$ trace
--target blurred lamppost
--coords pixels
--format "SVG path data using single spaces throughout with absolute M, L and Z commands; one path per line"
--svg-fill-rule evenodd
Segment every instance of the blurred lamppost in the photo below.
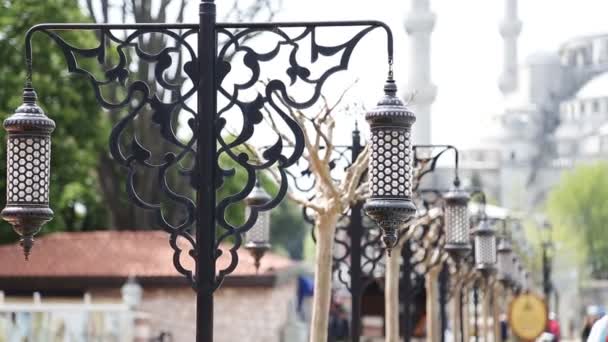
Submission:
M 480 204 L 477 216 L 478 216 L 477 228 L 472 231 L 474 251 L 474 260 L 476 270 L 481 273 L 487 285 L 487 281 L 491 275 L 495 272 L 497 260 L 497 251 L 496 232 L 491 221 L 487 216 L 485 209 L 486 205 L 486 197 L 484 192 L 480 191 L 476 191 L 472 193 L 472 198 L 479 198 Z
M 366 119 L 370 126 L 371 134 L 371 155 L 368 172 L 370 181 L 370 198 L 366 200 L 364 207 L 365 213 L 376 222 L 382 231 L 382 237 L 388 256 L 398 240 L 398 229 L 415 215 L 416 209 L 412 199 L 412 153 L 411 130 L 416 118 L 415 116 L 396 95 L 398 89 L 391 75 L 384 87 L 385 94 L 375 107 L 366 114 Z
M 251 254 L 254 260 L 254 264 L 257 272 L 259 271 L 261 259 L 267 251 L 271 248 L 270 237 L 271 214 L 269 210 L 258 212 L 258 217 L 252 228 L 245 233 L 245 242 L 244 246 Z M 245 217 L 249 217 L 253 208 L 262 207 L 272 200 L 271 196 L 262 187 L 258 177 L 258 180 L 254 188 L 245 201 L 246 206 L 245 213 Z
M 550 296 L 551 298 L 552 286 L 551 276 L 552 268 L 552 262 L 554 247 L 552 236 L 552 226 L 549 221 L 545 220 L 540 228 L 542 256 L 543 291 L 548 311 L 550 311 L 551 303 Z
M 459 184 L 454 184 L 453 188 L 443 196 L 445 201 L 445 218 L 446 240 L 444 248 L 457 264 L 468 255 L 471 249 L 471 237 L 468 207 L 470 197 L 469 193 L 460 187 Z
M 8 132 L 7 203 L 1 215 L 21 237 L 26 256 L 30 253 L 34 235 L 54 215 L 49 207 L 50 135 L 56 124 L 37 106 L 33 82 L 34 64 L 32 43 L 34 34 L 45 34 L 62 50 L 68 72 L 88 80 L 101 107 L 124 114 L 112 129 L 109 149 L 114 161 L 126 170 L 126 186 L 131 202 L 154 215 L 157 226 L 167 232 L 176 270 L 183 275 L 196 292 L 196 342 L 213 342 L 214 293 L 238 265 L 238 249 L 258 219 L 281 202 L 288 189 L 286 170 L 300 159 L 306 144 L 302 127 L 285 112 L 285 108 L 303 110 L 314 108 L 321 98 L 326 81 L 338 72 L 347 70 L 355 49 L 370 32 L 381 30 L 385 33 L 386 58 L 388 74 L 384 97 L 377 108 L 366 115 L 371 127 L 373 156 L 370 160 L 372 198 L 367 204 L 367 211 L 385 231 L 385 241 L 390 249 L 395 240 L 392 231 L 415 213 L 411 198 L 410 134 L 414 116 L 397 97 L 393 71 L 393 36 L 389 26 L 379 21 L 308 22 L 218 23 L 215 1 L 200 0 L 198 23 L 80 24 L 76 23 L 42 24 L 32 27 L 25 36 L 25 61 L 26 75 L 22 106 L 3 123 Z M 241 226 L 225 221 L 228 208 L 243 202 L 255 188 L 256 172 L 274 168 L 281 176 L 277 194 L 263 205 L 251 204 L 249 217 Z M 275 145 L 262 151 L 263 163 L 253 160 L 239 150 L 248 145 L 266 115 L 280 117 L 284 124 Z M 220 156 L 225 156 L 245 171 L 246 178 L 240 192 L 218 199 L 217 188 L 236 175 L 234 168 L 227 170 L 220 165 Z M 146 145 L 133 126 L 144 126 L 172 147 L 161 151 Z M 137 182 L 142 172 L 156 175 L 158 198 L 143 197 Z M 355 32 L 338 44 L 319 43 L 326 32 L 340 28 Z M 263 224 L 246 239 L 258 255 L 267 247 L 259 237 L 267 233 Z M 191 138 L 186 142 L 177 136 L 175 123 L 181 114 L 187 115 Z M 67 31 L 99 38 L 97 44 L 83 47 L 64 36 Z M 242 125 L 230 141 L 224 139 L 228 124 L 228 113 Z M 268 44 L 252 45 L 248 39 L 259 34 L 273 37 L 274 47 L 268 50 Z M 118 100 L 104 96 L 108 85 L 122 86 L 124 96 Z M 261 71 L 271 64 L 280 65 L 283 61 L 289 67 L 280 69 L 280 75 L 263 75 Z M 133 58 L 138 58 L 151 72 L 143 76 L 132 70 Z M 230 70 L 242 70 L 247 69 L 248 78 L 243 83 L 235 82 Z M 176 220 L 167 220 L 164 210 L 177 206 L 182 214 Z M 284 154 L 284 136 L 292 137 L 293 153 Z M 181 262 L 182 251 L 194 259 L 195 265 L 189 268 Z M 153 37 L 160 37 L 165 46 L 151 48 L 146 45 Z M 173 182 L 188 184 L 190 188 L 180 193 L 176 192 Z M 99 64 L 89 71 L 80 59 L 95 61 Z M 229 258 L 228 266 L 216 263 L 222 252 Z M 226 241 L 235 242 L 227 253 L 219 247 Z M 185 81 L 177 83 L 169 76 L 181 72 Z M 190 246 L 184 250 L 175 242 L 180 239 Z M 232 55 L 242 53 L 246 58 L 231 59 Z M 327 58 L 338 60 L 338 64 L 324 63 Z M 311 91 L 302 91 L 301 84 L 310 85 Z
M 473 232 L 474 237 L 475 261 L 475 267 L 484 277 L 486 279 L 495 271 L 497 259 L 497 249 L 495 231 L 490 222 L 486 218 L 482 218 L 477 228 Z

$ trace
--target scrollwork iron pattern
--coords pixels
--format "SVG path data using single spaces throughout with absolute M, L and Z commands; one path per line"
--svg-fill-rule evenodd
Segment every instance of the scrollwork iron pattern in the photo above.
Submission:
M 138 206 L 153 213 L 159 226 L 169 233 L 175 267 L 196 289 L 194 265 L 182 263 L 182 255 L 186 254 L 196 263 L 197 244 L 193 235 L 197 206 L 192 197 L 200 182 L 214 181 L 218 189 L 240 169 L 245 171 L 246 181 L 237 192 L 218 199 L 216 207 L 217 224 L 220 231 L 215 246 L 216 263 L 222 254 L 221 244 L 231 241 L 234 245 L 228 250 L 229 262 L 216 272 L 215 290 L 237 266 L 241 236 L 252 227 L 260 211 L 270 210 L 278 205 L 288 190 L 287 169 L 297 163 L 303 153 L 304 139 L 301 129 L 285 108 L 302 109 L 310 108 L 318 101 L 324 84 L 333 74 L 347 69 L 353 51 L 361 39 L 374 29 L 385 25 L 373 22 L 343 24 L 359 31 L 341 44 L 329 46 L 318 43 L 316 37 L 318 26 L 341 26 L 336 23 L 311 23 L 291 24 L 287 27 L 264 24 L 218 24 L 215 29 L 222 44 L 218 49 L 216 68 L 218 97 L 226 102 L 218 110 L 215 124 L 218 132 L 218 159 L 227 158 L 236 166 L 217 165 L 217 180 L 197 180 L 196 149 L 196 134 L 184 139 L 177 132 L 179 115 L 189 116 L 186 129 L 196 133 L 199 124 L 205 124 L 191 105 L 197 101 L 198 65 L 196 49 L 187 41 L 198 37 L 198 25 L 174 24 L 102 25 L 90 24 L 52 24 L 33 27 L 26 38 L 26 53 L 31 66 L 31 37 L 34 32 L 44 32 L 53 39 L 62 50 L 69 72 L 88 79 L 99 103 L 105 110 L 126 112 L 115 125 L 110 135 L 110 151 L 115 161 L 127 170 L 127 191 L 131 201 Z M 239 225 L 227 221 L 226 214 L 229 207 L 244 200 L 253 188 L 258 172 L 274 167 L 280 176 L 277 192 L 268 203 L 253 208 L 244 223 Z M 286 149 L 287 143 L 279 136 L 274 144 L 261 152 L 263 160 L 253 158 L 244 150 L 263 118 L 263 109 L 282 120 L 293 138 L 292 149 Z M 172 148 L 158 156 L 138 138 L 133 126 L 149 117 L 160 138 L 169 143 Z M 90 31 L 98 35 L 99 45 L 89 48 L 79 47 L 62 37 L 61 31 L 77 29 Z M 155 173 L 161 194 L 156 200 L 145 198 L 138 192 L 137 180 L 143 171 Z M 262 65 L 276 62 L 286 50 L 288 58 L 287 74 L 289 83 L 277 78 L 263 79 Z M 301 64 L 300 51 L 306 51 L 311 55 L 310 64 L 314 66 L 319 57 L 337 57 L 337 64 L 328 66 L 318 63 L 324 70 L 317 76 L 312 76 L 310 67 Z M 261 52 L 246 37 L 262 34 L 274 35 L 277 40 L 275 47 Z M 251 73 L 247 81 L 231 84 L 225 82 L 236 63 L 240 63 Z M 242 119 L 242 128 L 228 140 L 227 113 L 237 113 Z M 131 57 L 146 62 L 154 76 L 143 75 L 132 68 Z M 293 87 L 297 82 L 313 88 L 309 95 L 301 100 L 294 96 Z M 166 218 L 162 210 L 168 205 L 178 207 L 184 214 L 177 221 Z M 120 85 L 124 95 L 120 98 L 108 98 L 102 89 L 109 85 Z M 102 70 L 101 75 L 82 66 L 79 59 L 95 59 Z M 162 36 L 163 47 L 151 49 L 145 46 L 152 36 Z M 190 186 L 181 192 L 173 183 L 176 177 Z M 170 76 L 178 70 L 184 74 L 184 80 L 174 83 Z M 255 99 L 245 99 L 240 93 L 258 91 Z M 243 60 L 230 60 L 235 53 L 243 53 Z M 392 54 L 392 38 L 389 34 L 389 55 Z M 186 239 L 188 248 L 177 242 Z M 258 90 L 262 80 L 265 86 Z
M 126 113 L 117 122 L 111 132 L 109 148 L 113 159 L 127 170 L 126 189 L 130 200 L 136 205 L 154 213 L 158 225 L 169 233 L 169 243 L 174 252 L 173 261 L 175 268 L 194 286 L 193 270 L 183 265 L 181 260 L 182 248 L 178 243 L 178 239 L 185 239 L 190 246 L 186 252 L 193 258 L 196 242 L 189 230 L 195 221 L 196 206 L 189 193 L 180 193 L 170 185 L 168 174 L 176 170 L 180 176 L 191 181 L 194 176 L 194 167 L 185 167 L 182 162 L 196 153 L 194 149 L 196 138 L 185 140 L 178 138 L 175 125 L 178 113 L 187 113 L 192 117 L 189 121 L 191 128 L 195 125 L 196 111 L 187 103 L 195 97 L 197 80 L 195 50 L 186 39 L 197 34 L 197 29 L 144 28 L 126 32 L 123 28 L 116 29 L 94 26 L 86 28 L 98 35 L 99 44 L 91 48 L 82 48 L 69 43 L 61 34 L 61 28 L 55 30 L 52 26 L 40 29 L 53 39 L 62 50 L 70 73 L 82 76 L 89 80 L 98 102 L 106 110 Z M 163 204 L 160 199 L 155 201 L 144 198 L 138 193 L 136 183 L 141 172 L 156 172 L 160 191 L 173 205 L 179 207 L 184 214 L 179 222 L 169 222 L 163 213 Z M 145 114 L 151 114 L 151 121 L 158 129 L 157 134 L 172 146 L 161 157 L 153 156 L 153 150 L 139 139 L 132 125 Z M 148 79 L 140 78 L 137 73 L 132 72 L 131 57 L 139 59 L 149 64 L 154 74 L 155 84 L 150 84 Z M 173 68 L 181 68 L 193 82 L 188 88 L 172 83 L 168 76 Z M 152 51 L 140 43 L 153 35 L 160 35 L 165 43 L 164 47 Z M 103 70 L 101 77 L 92 70 L 88 70 L 80 63 L 80 59 L 95 59 Z M 120 86 L 125 96 L 106 96 L 103 88 L 110 85 Z M 182 66 L 177 65 L 175 54 L 179 54 L 185 61 Z
M 218 110 L 217 130 L 225 128 L 227 121 L 223 115 L 235 110 L 241 113 L 243 126 L 239 133 L 230 141 L 225 141 L 223 134 L 218 135 L 219 148 L 218 155 L 225 154 L 247 172 L 247 183 L 239 193 L 228 196 L 219 201 L 216 211 L 219 226 L 225 231 L 217 238 L 217 246 L 231 237 L 235 243 L 229 251 L 231 258 L 230 264 L 218 272 L 218 282 L 234 270 L 238 262 L 237 251 L 241 243 L 241 235 L 253 226 L 257 213 L 255 207 L 246 223 L 240 226 L 236 226 L 226 221 L 225 214 L 229 206 L 244 199 L 255 185 L 256 171 L 273 168 L 279 171 L 280 179 L 279 190 L 271 201 L 257 210 L 268 210 L 278 205 L 287 192 L 289 180 L 287 169 L 297 163 L 304 151 L 304 135 L 298 124 L 289 114 L 288 108 L 299 110 L 310 108 L 316 104 L 321 97 L 323 85 L 334 74 L 347 69 L 352 54 L 359 41 L 379 25 L 364 25 L 346 42 L 333 46 L 322 45 L 316 40 L 318 25 L 314 24 L 303 24 L 298 27 L 282 27 L 278 25 L 250 27 L 219 25 L 218 34 L 224 42 L 218 53 L 218 89 L 220 96 L 227 100 L 225 105 Z M 293 138 L 292 149 L 284 148 L 289 144 L 279 135 L 276 142 L 260 154 L 264 160 L 251 161 L 246 153 L 238 153 L 239 148 L 248 142 L 252 136 L 256 125 L 262 122 L 264 109 L 277 116 L 289 130 Z M 263 65 L 273 64 L 283 51 L 287 52 L 289 65 L 285 72 L 289 79 L 288 85 L 279 78 L 263 79 L 261 71 Z M 234 66 L 234 61 L 229 61 L 227 56 L 242 53 L 242 63 L 251 74 L 248 80 L 228 85 L 224 81 Z M 299 52 L 305 50 L 304 46 L 310 47 L 310 63 L 313 67 L 320 57 L 338 57 L 338 63 L 329 67 L 325 66 L 318 76 L 313 76 L 312 68 L 301 64 Z M 245 42 L 249 35 L 271 34 L 276 40 L 273 47 L 260 50 Z M 241 93 L 255 89 L 262 81 L 264 85 L 253 100 L 242 100 Z M 295 90 L 296 83 L 313 88 L 307 97 L 297 98 Z M 219 167 L 220 185 L 226 178 L 234 176 L 235 172 L 234 168 L 226 169 Z

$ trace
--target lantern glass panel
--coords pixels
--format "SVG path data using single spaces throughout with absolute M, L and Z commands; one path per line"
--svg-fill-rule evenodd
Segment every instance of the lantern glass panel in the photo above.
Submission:
M 466 205 L 456 205 L 452 204 L 446 206 L 445 218 L 447 230 L 446 231 L 446 243 L 462 244 L 466 244 L 470 242 L 469 231 L 469 226 L 468 209 Z
M 46 136 L 28 135 L 11 135 L 8 140 L 7 151 L 7 202 L 13 204 L 36 204 L 41 205 L 49 203 L 50 150 L 50 137 Z
M 370 161 L 371 171 L 371 180 L 370 185 L 373 197 L 411 198 L 412 171 L 412 152 L 410 136 L 410 132 L 403 127 L 389 128 L 382 127 L 372 130 L 372 156 Z
M 486 264 L 496 264 L 496 238 L 492 235 L 475 235 L 475 259 L 477 263 Z
M 264 244 L 269 243 L 270 237 L 270 211 L 262 211 L 258 213 L 258 217 L 252 228 L 246 232 L 245 239 L 245 243 Z M 246 217 L 249 217 L 251 211 L 249 207 L 246 207 Z

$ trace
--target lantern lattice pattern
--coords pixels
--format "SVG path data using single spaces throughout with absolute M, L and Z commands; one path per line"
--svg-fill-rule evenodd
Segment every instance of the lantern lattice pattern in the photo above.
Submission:
M 496 240 L 494 236 L 490 235 L 477 235 L 475 238 L 475 259 L 478 264 L 489 264 L 494 265 L 496 262 Z
M 471 248 L 470 227 L 468 209 L 468 204 L 470 197 L 468 193 L 460 188 L 456 186 L 443 196 L 445 201 L 445 215 L 446 237 L 445 249 L 450 255 L 454 261 L 458 262 L 468 254 Z
M 447 230 L 446 235 L 446 242 L 453 244 L 468 244 L 470 240 L 469 231 L 469 226 L 468 209 L 466 205 L 448 205 L 446 208 L 445 217 Z
M 264 244 L 268 244 L 270 239 L 270 211 L 265 211 L 263 212 L 259 212 L 257 220 L 251 229 L 249 229 L 245 235 L 245 245 L 249 246 L 253 244 L 257 245 Z M 251 211 L 249 207 L 246 207 L 246 217 L 249 217 Z
M 49 204 L 50 137 L 43 136 L 15 135 L 8 138 L 7 155 L 7 203 L 45 204 Z
M 382 196 L 411 197 L 411 187 L 412 177 L 410 132 L 408 132 L 403 129 L 378 129 L 372 137 L 371 184 L 372 196 Z
M 475 251 L 474 256 L 477 270 L 481 271 L 486 277 L 495 270 L 496 258 L 496 243 L 495 232 L 490 222 L 483 217 L 477 229 L 473 232 L 474 236 L 474 245 Z

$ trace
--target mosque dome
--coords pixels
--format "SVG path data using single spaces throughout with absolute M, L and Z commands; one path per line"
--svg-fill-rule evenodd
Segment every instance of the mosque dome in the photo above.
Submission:
M 576 93 L 575 97 L 579 99 L 595 98 L 608 96 L 608 73 L 604 73 L 595 77 L 588 82 Z
M 526 58 L 525 63 L 526 66 L 547 65 L 560 65 L 560 60 L 559 55 L 555 52 L 538 52 L 530 55 Z

